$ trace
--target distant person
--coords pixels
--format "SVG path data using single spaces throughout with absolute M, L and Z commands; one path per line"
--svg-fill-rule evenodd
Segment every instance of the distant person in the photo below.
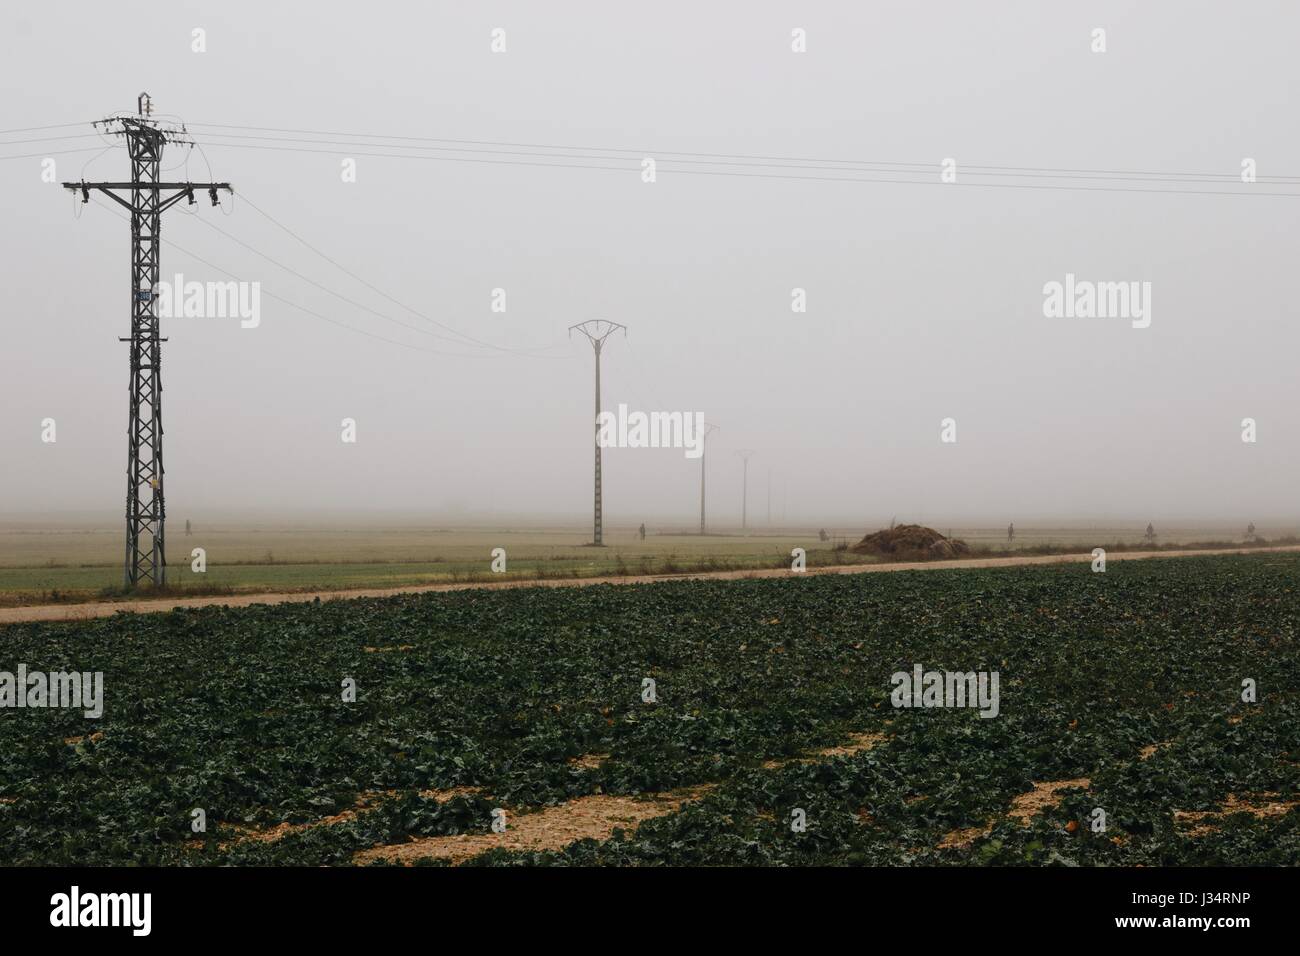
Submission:
M 641 523 L 639 530 L 639 534 L 640 540 L 644 541 L 646 537 L 646 527 L 644 523 Z
M 819 541 L 824 542 L 829 541 L 829 534 L 824 528 L 819 530 Z
M 1015 537 L 1014 523 L 1010 523 L 1007 530 L 1007 539 L 1009 544 L 1013 542 Z
M 1153 524 L 1149 523 L 1146 529 L 1145 535 L 1145 539 L 1148 544 L 1154 544 L 1156 539 L 1156 533 L 1154 529 Z
M 1252 521 L 1248 526 L 1245 537 L 1248 542 L 1254 541 L 1256 537 L 1256 527 Z

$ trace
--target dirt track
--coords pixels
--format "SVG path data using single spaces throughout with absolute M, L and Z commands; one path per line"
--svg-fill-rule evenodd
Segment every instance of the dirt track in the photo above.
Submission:
M 322 600 L 382 597 L 408 594 L 476 589 L 497 589 L 527 587 L 578 587 L 599 584 L 638 584 L 675 580 L 791 577 L 795 572 L 781 568 L 661 575 L 615 576 L 582 578 L 530 579 L 495 582 L 444 583 L 393 588 L 244 594 L 238 595 L 26 606 L 0 609 L 0 624 L 37 621 L 63 621 L 107 617 L 119 612 L 151 613 L 204 606 L 244 607 L 259 604 L 309 602 L 318 598 Z M 807 569 L 803 576 L 965 568 L 993 568 L 1093 561 L 1090 553 L 1070 554 L 833 566 Z M 1300 545 L 1283 547 L 1231 548 L 1183 551 L 1144 551 L 1107 554 L 1107 564 L 1127 560 L 1300 551 Z

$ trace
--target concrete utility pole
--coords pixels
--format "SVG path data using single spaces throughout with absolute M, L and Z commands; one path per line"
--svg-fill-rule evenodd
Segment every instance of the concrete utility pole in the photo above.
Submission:
M 716 425 L 706 423 L 702 440 L 701 467 L 701 488 L 700 511 L 700 536 L 706 535 L 705 488 L 705 481 L 707 445 L 707 438 L 710 433 L 718 429 Z
M 742 492 L 742 530 L 747 529 L 747 478 L 748 462 L 751 456 L 756 453 L 752 450 L 746 449 L 736 450 L 736 454 L 743 459 L 744 464 Z
M 767 504 L 766 508 L 767 514 L 767 524 L 770 529 L 771 525 L 771 489 L 772 471 L 770 466 L 767 473 Z
M 161 339 L 156 304 L 156 289 L 160 276 L 160 214 L 184 198 L 193 206 L 195 190 L 207 191 L 213 206 L 218 205 L 217 190 L 231 191 L 229 183 L 160 182 L 161 156 L 166 143 L 191 145 L 186 129 L 152 120 L 150 97 L 143 92 L 138 99 L 138 115 L 111 117 L 92 124 L 106 134 L 124 137 L 133 172 L 129 182 L 64 182 L 63 188 L 80 192 L 83 204 L 88 202 L 90 190 L 101 192 L 130 212 L 132 249 L 131 262 L 131 333 L 129 339 L 130 367 L 125 562 L 125 584 L 128 588 L 148 580 L 159 586 L 166 585 L 164 473 L 162 447 L 161 388 Z
M 600 359 L 603 345 L 606 339 L 616 331 L 621 331 L 626 335 L 627 330 L 626 326 L 607 320 L 589 320 L 569 327 L 570 337 L 575 329 L 586 336 L 593 346 L 595 357 L 595 450 L 594 473 L 594 546 L 603 546 L 602 481 L 601 447 L 599 440 L 601 404 L 600 377 Z

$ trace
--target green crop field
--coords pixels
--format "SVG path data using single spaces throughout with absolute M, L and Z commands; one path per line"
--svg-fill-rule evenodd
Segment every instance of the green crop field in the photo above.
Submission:
M 686 571 L 767 568 L 788 565 L 792 548 L 805 548 L 809 565 L 871 563 L 874 558 L 832 550 L 832 543 L 819 542 L 816 531 L 746 534 L 651 533 L 642 541 L 633 529 L 609 529 L 604 548 L 587 547 L 592 530 L 500 529 L 363 530 L 321 527 L 256 528 L 219 526 L 187 536 L 175 535 L 169 544 L 169 586 L 176 595 L 392 587 L 468 581 L 672 573 Z M 34 604 L 116 597 L 122 586 L 122 533 L 118 530 L 80 528 L 20 529 L 0 527 L 0 605 Z M 491 571 L 492 551 L 505 549 L 508 568 L 503 575 Z M 192 570 L 191 551 L 198 546 L 206 552 L 206 568 L 201 574 Z
M 9 863 L 350 865 L 355 863 L 618 864 L 1135 865 L 1139 864 L 1300 864 L 1300 555 L 1261 555 L 1119 562 L 1101 575 L 1086 565 L 431 594 L 395 598 L 117 616 L 86 623 L 13 625 L 0 629 L 0 670 L 103 672 L 103 715 L 90 720 L 74 709 L 0 709 L 0 852 Z M 891 675 L 915 668 L 999 674 L 997 716 L 966 707 L 894 707 Z
M 764 529 L 745 533 L 733 529 L 702 536 L 680 529 L 651 529 L 643 541 L 631 527 L 606 528 L 606 548 L 590 548 L 591 528 L 429 528 L 413 518 L 396 526 L 374 528 L 316 523 L 254 526 L 245 524 L 199 523 L 188 537 L 177 521 L 169 539 L 169 586 L 173 595 L 275 592 L 394 587 L 467 581 L 676 573 L 683 571 L 737 570 L 788 566 L 792 548 L 804 548 L 809 565 L 872 563 L 877 559 L 834 547 L 859 541 L 864 529 L 829 527 L 827 542 L 820 541 L 817 528 Z M 91 523 L 0 524 L 0 606 L 86 601 L 122 597 L 123 530 Z M 942 529 L 983 550 L 1051 549 L 1087 552 L 1099 545 L 1143 546 L 1142 527 L 1077 527 L 1021 526 L 1010 543 L 1003 528 L 959 527 Z M 1196 542 L 1227 544 L 1241 541 L 1241 529 L 1222 525 L 1162 527 L 1158 544 L 1179 547 Z M 502 576 L 491 572 L 492 551 L 498 547 L 507 551 L 507 572 Z M 204 548 L 207 566 L 201 574 L 192 570 L 192 549 Z M 1287 525 L 1264 529 L 1273 541 L 1297 531 Z

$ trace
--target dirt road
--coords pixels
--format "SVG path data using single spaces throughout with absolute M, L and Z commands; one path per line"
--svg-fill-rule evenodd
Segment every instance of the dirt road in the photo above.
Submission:
M 673 580 L 764 578 L 788 577 L 796 573 L 783 568 L 657 575 L 519 580 L 496 582 L 444 583 L 391 588 L 273 593 L 29 606 L 0 609 L 0 624 L 37 621 L 65 621 L 107 617 L 119 612 L 149 613 L 206 606 L 243 607 L 254 605 L 394 596 L 400 594 L 527 587 L 579 587 L 600 584 L 639 584 Z M 1067 554 L 835 566 L 808 569 L 803 575 L 879 573 L 900 571 L 969 568 L 991 568 L 1092 562 L 1091 553 Z M 1232 548 L 1178 551 L 1144 551 L 1107 554 L 1107 564 L 1127 560 L 1300 551 L 1300 545 L 1281 547 Z

